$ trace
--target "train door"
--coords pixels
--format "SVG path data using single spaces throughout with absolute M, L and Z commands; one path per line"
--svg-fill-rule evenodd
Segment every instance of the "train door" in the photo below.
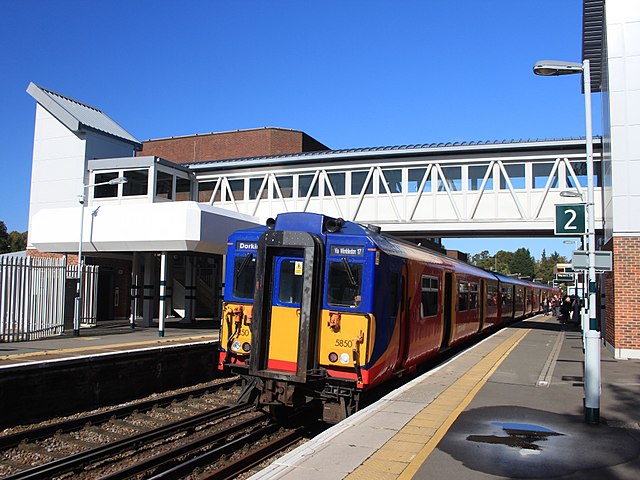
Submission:
M 322 245 L 317 236 L 304 232 L 267 231 L 259 240 L 256 268 L 256 288 L 254 298 L 251 353 L 249 367 L 249 374 L 259 377 L 298 382 L 306 381 L 307 373 L 316 368 L 315 361 L 319 304 L 322 292 L 322 276 L 323 256 Z
M 455 310 L 455 306 L 453 292 L 453 274 L 450 272 L 445 272 L 444 293 L 443 329 L 443 333 L 441 345 L 441 349 L 447 348 L 450 340 L 452 331 L 453 313 Z

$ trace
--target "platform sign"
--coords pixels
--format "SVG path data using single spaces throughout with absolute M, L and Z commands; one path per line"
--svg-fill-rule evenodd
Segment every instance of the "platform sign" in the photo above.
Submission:
M 569 235 L 573 236 L 586 234 L 586 204 L 561 204 L 559 205 L 555 205 L 555 235 Z
M 612 252 L 608 251 L 594 251 L 595 263 L 595 270 L 601 272 L 612 271 Z M 574 270 L 589 270 L 589 256 L 587 251 L 573 251 L 572 264 Z

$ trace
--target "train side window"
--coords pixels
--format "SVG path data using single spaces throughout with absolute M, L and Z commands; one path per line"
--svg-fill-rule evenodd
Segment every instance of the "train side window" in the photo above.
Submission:
M 233 295 L 238 298 L 253 299 L 255 286 L 256 264 L 256 257 L 251 253 L 240 256 L 236 256 L 234 262 L 234 270 Z
M 502 287 L 502 303 L 505 305 L 512 305 L 513 301 L 512 290 L 512 286 L 507 286 L 509 287 Z
M 389 300 L 390 310 L 391 316 L 395 316 L 397 312 L 398 305 L 399 291 L 399 273 L 392 273 L 391 276 L 389 295 Z
M 336 306 L 356 307 L 360 304 L 361 298 L 361 291 L 363 264 L 349 262 L 345 257 L 339 261 L 333 261 L 329 263 L 327 289 L 327 303 Z
M 469 300 L 468 302 L 469 294 L 469 288 L 467 282 L 459 282 L 458 287 L 459 287 L 458 294 L 458 310 L 463 311 L 468 310 L 469 306 Z
M 437 278 L 423 275 L 421 279 L 421 288 L 422 292 L 421 301 L 421 316 L 424 318 L 434 316 L 438 313 L 438 284 L 439 282 Z
M 479 288 L 477 283 L 470 283 L 469 286 L 469 310 L 473 310 L 478 308 L 478 298 Z
M 497 285 L 491 284 L 489 284 L 487 290 L 487 306 L 496 306 L 498 302 L 498 290 Z

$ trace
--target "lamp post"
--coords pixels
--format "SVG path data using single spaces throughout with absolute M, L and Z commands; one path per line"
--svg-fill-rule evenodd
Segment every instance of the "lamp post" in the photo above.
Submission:
M 79 194 L 80 212 L 80 230 L 78 250 L 78 279 L 75 302 L 74 315 L 74 336 L 79 336 L 82 310 L 82 293 L 83 271 L 83 245 L 83 230 L 84 218 L 85 192 L 87 188 L 105 185 L 115 185 L 127 183 L 128 179 L 123 176 L 108 181 L 88 185 L 82 184 L 82 191 L 80 196 Z
M 547 60 L 538 61 L 533 68 L 534 74 L 544 76 L 556 76 L 582 73 L 583 77 L 586 128 L 587 197 L 586 208 L 588 221 L 587 228 L 588 242 L 587 246 L 588 260 L 588 284 L 589 300 L 588 304 L 589 318 L 588 330 L 585 334 L 585 375 L 584 379 L 585 401 L 585 422 L 590 423 L 599 423 L 600 393 L 601 386 L 600 379 L 600 335 L 597 329 L 596 299 L 595 240 L 594 172 L 592 126 L 590 61 L 586 59 L 582 63 Z

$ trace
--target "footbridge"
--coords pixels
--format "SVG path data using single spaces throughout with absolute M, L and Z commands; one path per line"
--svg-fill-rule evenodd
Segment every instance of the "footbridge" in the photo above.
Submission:
M 318 212 L 362 223 L 375 223 L 387 231 L 407 236 L 423 237 L 520 236 L 553 236 L 555 204 L 581 203 L 580 199 L 561 196 L 562 191 L 578 192 L 585 199 L 587 186 L 585 139 L 565 139 L 472 143 L 456 143 L 338 150 L 194 163 L 186 166 L 197 175 L 198 183 L 198 201 L 257 217 L 263 221 L 281 212 L 296 211 Z M 602 224 L 602 165 L 601 140 L 594 140 L 596 225 L 600 231 Z

